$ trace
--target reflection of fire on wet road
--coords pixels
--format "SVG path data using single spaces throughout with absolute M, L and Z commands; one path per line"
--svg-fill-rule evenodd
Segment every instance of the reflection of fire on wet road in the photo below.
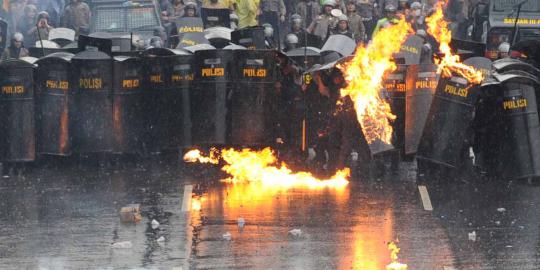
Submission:
M 394 242 L 392 242 L 388 244 L 388 248 L 391 252 L 391 258 L 392 262 L 388 265 L 386 267 L 387 270 L 405 270 L 407 269 L 407 265 L 398 262 L 398 258 L 397 254 L 398 254 L 400 250 Z
M 327 179 L 319 179 L 308 172 L 294 172 L 284 163 L 279 164 L 278 160 L 273 151 L 269 147 L 259 151 L 248 149 L 244 149 L 239 151 L 232 149 L 226 149 L 222 150 L 219 156 L 213 149 L 209 156 L 205 156 L 198 150 L 191 150 L 184 155 L 184 161 L 189 162 L 209 163 L 216 164 L 222 159 L 226 164 L 221 168 L 224 172 L 228 173 L 230 177 L 224 180 L 225 182 L 236 183 L 244 183 L 257 182 L 265 186 L 278 186 L 283 188 L 302 187 L 315 189 L 322 188 L 344 188 L 348 183 L 348 179 L 350 175 L 350 169 L 339 170 L 335 175 Z

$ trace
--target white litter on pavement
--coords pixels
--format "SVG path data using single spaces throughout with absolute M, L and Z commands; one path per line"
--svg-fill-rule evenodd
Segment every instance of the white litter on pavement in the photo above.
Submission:
M 302 233 L 301 229 L 293 229 L 289 231 L 288 234 L 296 238 L 300 237 L 302 234 Z
M 121 242 L 117 242 L 112 244 L 113 249 L 114 248 L 123 249 L 128 249 L 133 247 L 132 243 L 130 242 L 132 241 L 123 241 Z
M 160 225 L 160 223 L 154 219 L 151 221 L 151 226 L 153 230 L 154 228 L 154 230 L 158 228 Z
M 222 235 L 222 238 L 227 241 L 231 241 L 232 237 L 232 236 L 230 232 L 226 232 L 226 233 Z
M 468 233 L 468 236 L 469 240 L 475 242 L 476 240 L 476 232 L 474 231 L 470 233 Z
M 504 212 L 507 210 L 504 208 L 497 208 L 497 211 L 500 212 Z
M 164 242 L 165 241 L 165 237 L 163 236 L 159 237 L 156 241 L 159 242 Z

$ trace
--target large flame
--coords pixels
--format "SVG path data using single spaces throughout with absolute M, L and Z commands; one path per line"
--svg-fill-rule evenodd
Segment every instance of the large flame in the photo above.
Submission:
M 378 32 L 367 46 L 361 46 L 357 47 L 356 52 L 352 60 L 338 67 L 341 69 L 348 84 L 341 92 L 342 97 L 349 96 L 354 102 L 358 120 L 361 125 L 368 144 L 378 140 L 391 145 L 392 127 L 389 122 L 395 119 L 388 102 L 380 96 L 380 91 L 385 73 L 396 69 L 396 65 L 393 61 L 393 55 L 399 52 L 403 43 L 412 30 L 411 25 L 401 18 L 398 23 L 385 28 Z
M 205 156 L 199 151 L 189 151 L 184 157 L 184 161 L 188 162 L 211 163 L 216 164 L 222 159 L 226 164 L 221 169 L 231 176 L 223 181 L 235 183 L 241 183 L 257 182 L 263 185 L 276 186 L 285 188 L 300 187 L 304 187 L 316 189 L 329 187 L 332 188 L 341 188 L 347 186 L 350 173 L 349 168 L 338 171 L 335 175 L 328 179 L 319 179 L 308 172 L 294 172 L 284 163 L 279 164 L 277 158 L 274 153 L 269 147 L 259 151 L 248 149 L 244 149 L 239 151 L 232 149 L 223 149 L 219 157 L 215 151 L 212 157 L 212 151 L 210 156 Z M 212 160 L 210 162 L 205 161 Z
M 203 156 L 201 151 L 197 149 L 194 149 L 187 152 L 183 157 L 184 161 L 192 163 L 203 163 L 218 164 L 219 162 L 218 152 L 216 148 L 211 148 L 209 156 Z
M 407 265 L 398 262 L 398 258 L 397 254 L 399 253 L 400 249 L 394 242 L 392 242 L 388 244 L 388 248 L 391 252 L 391 263 L 386 266 L 386 269 L 389 270 L 405 270 L 407 269 Z
M 443 75 L 445 77 L 450 77 L 454 73 L 458 74 L 472 83 L 477 84 L 481 83 L 483 81 L 484 77 L 483 73 L 473 67 L 461 63 L 459 55 L 454 55 L 451 51 L 450 43 L 452 38 L 451 32 L 448 28 L 448 22 L 444 20 L 443 8 L 446 6 L 446 0 L 440 0 L 436 6 L 436 11 L 429 17 L 425 19 L 428 27 L 428 33 L 434 37 L 439 43 L 439 49 L 442 55 L 441 59 L 435 59 L 435 61 L 438 66 L 438 73 Z

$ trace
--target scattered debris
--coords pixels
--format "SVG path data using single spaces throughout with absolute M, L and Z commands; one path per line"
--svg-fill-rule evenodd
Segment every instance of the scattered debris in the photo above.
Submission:
M 358 161 L 359 157 L 359 156 L 358 152 L 353 151 L 352 153 L 351 151 L 351 160 L 354 161 Z
M 222 238 L 227 241 L 231 241 L 232 237 L 232 236 L 230 232 L 226 232 L 226 233 L 222 235 Z
M 130 204 L 126 206 L 121 208 L 120 213 L 121 221 L 127 223 L 137 223 L 141 221 L 142 217 L 140 213 L 140 204 Z
M 288 234 L 295 238 L 299 238 L 302 234 L 302 233 L 301 229 L 293 229 L 289 231 Z
M 158 228 L 160 225 L 160 223 L 154 219 L 151 221 L 151 226 L 153 230 L 154 228 L 154 230 Z
M 498 227 L 501 223 L 500 221 L 495 221 L 495 223 Z
M 474 231 L 470 233 L 468 233 L 468 237 L 469 241 L 471 241 L 475 242 L 477 238 L 476 237 L 476 232 Z
M 159 242 L 164 242 L 165 241 L 165 237 L 163 236 L 159 237 L 156 241 Z
M 507 211 L 506 210 L 505 208 L 497 208 L 497 211 L 502 213 L 503 212 Z
M 121 242 L 117 242 L 112 244 L 113 249 L 114 248 L 123 249 L 128 249 L 133 247 L 132 243 L 130 242 L 132 241 L 123 241 Z
M 244 218 L 238 218 L 238 226 L 239 228 L 243 228 L 245 226 L 245 222 Z

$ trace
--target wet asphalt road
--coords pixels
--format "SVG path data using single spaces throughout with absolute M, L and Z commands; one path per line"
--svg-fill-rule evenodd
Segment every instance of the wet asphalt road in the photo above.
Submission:
M 353 179 L 344 190 L 277 189 L 252 185 L 232 185 L 219 182 L 221 175 L 215 167 L 199 165 L 185 165 L 175 157 L 164 158 L 102 167 L 91 165 L 38 166 L 27 171 L 23 176 L 0 179 L 0 269 L 325 269 L 384 269 L 391 259 L 386 243 L 399 240 L 399 261 L 408 264 L 409 269 L 540 269 L 540 185 L 515 182 L 489 180 L 473 177 L 418 181 L 409 163 L 399 174 L 370 179 Z M 141 203 L 142 221 L 136 224 L 123 224 L 119 218 L 119 208 L 131 203 Z M 434 211 L 426 211 L 420 195 L 418 185 L 425 185 Z M 131 248 L 113 248 L 112 243 L 131 241 Z M 150 223 L 155 218 L 161 225 L 153 230 Z M 243 229 L 238 226 L 238 218 L 246 220 Z M 476 242 L 468 239 L 471 232 L 476 233 Z M 287 232 L 295 229 L 300 235 L 294 236 Z M 186 187 L 193 187 L 193 194 L 186 193 Z M 229 232 L 230 240 L 223 238 Z M 162 235 L 165 241 L 157 241 Z

